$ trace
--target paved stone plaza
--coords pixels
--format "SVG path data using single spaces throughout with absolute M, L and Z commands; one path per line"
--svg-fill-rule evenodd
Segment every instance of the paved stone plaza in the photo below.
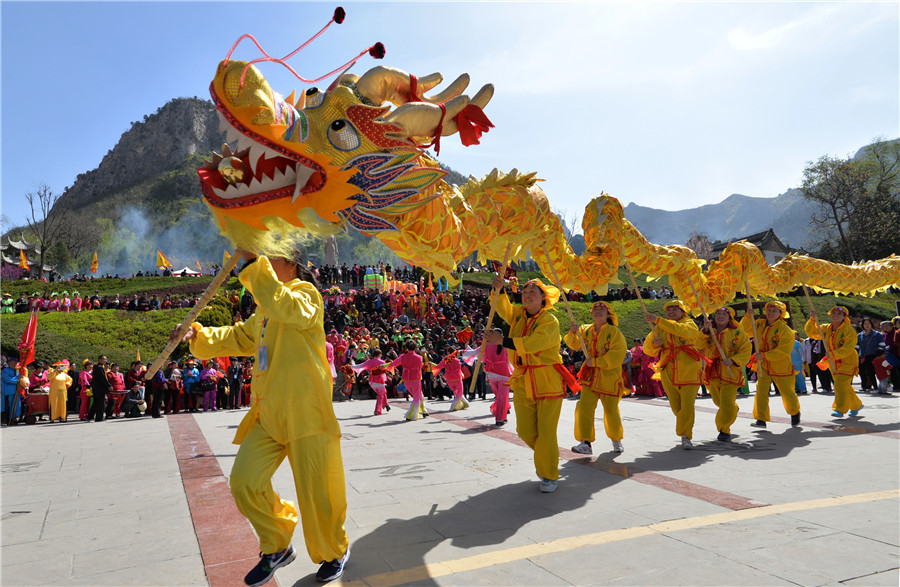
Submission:
M 351 542 L 351 557 L 342 580 L 344 585 L 880 585 L 897 586 L 900 561 L 900 396 L 861 396 L 865 407 L 858 418 L 831 419 L 831 395 L 801 395 L 803 426 L 792 429 L 778 397 L 771 397 L 773 420 L 766 431 L 750 427 L 752 396 L 741 397 L 733 443 L 717 443 L 712 400 L 698 398 L 693 451 L 682 450 L 674 433 L 674 417 L 664 399 L 624 399 L 621 408 L 625 427 L 624 454 L 611 453 L 599 419 L 593 458 L 572 454 L 575 401 L 565 401 L 558 431 L 562 478 L 557 493 L 540 494 L 530 452 L 516 437 L 514 412 L 505 428 L 493 428 L 487 401 L 475 400 L 467 411 L 448 413 L 449 402 L 428 402 L 432 417 L 415 422 L 402 421 L 406 402 L 394 400 L 392 412 L 373 417 L 374 400 L 334 404 L 344 435 L 342 443 L 349 498 L 346 526 Z M 230 442 L 244 410 L 149 419 L 22 426 L 2 429 L 2 585 L 238 585 L 258 556 L 253 530 L 235 508 L 226 483 L 238 447 Z M 294 540 L 298 560 L 276 573 L 277 585 L 314 585 L 317 565 L 308 559 L 299 525 Z M 294 500 L 291 472 L 285 463 L 273 478 L 276 490 Z

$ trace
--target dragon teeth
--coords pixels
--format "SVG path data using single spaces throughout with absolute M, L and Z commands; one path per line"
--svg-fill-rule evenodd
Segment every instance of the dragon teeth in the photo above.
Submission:
M 301 192 L 314 172 L 313 169 L 298 164 L 296 167 L 295 190 L 291 201 L 292 205 L 298 198 Z

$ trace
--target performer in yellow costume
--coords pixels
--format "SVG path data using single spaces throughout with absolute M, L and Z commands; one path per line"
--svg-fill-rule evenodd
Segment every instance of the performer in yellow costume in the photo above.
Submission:
M 755 321 L 759 339 L 756 343 L 759 349 L 756 355 L 757 367 L 757 383 L 753 414 L 756 420 L 751 426 L 764 428 L 770 419 L 768 391 L 772 382 L 776 384 L 781 395 L 786 412 L 791 416 L 791 426 L 798 426 L 800 422 L 800 404 L 795 388 L 795 372 L 792 365 L 791 356 L 795 338 L 794 332 L 784 320 L 789 317 L 785 304 L 777 301 L 770 301 L 764 307 L 766 318 Z M 743 317 L 740 324 L 743 331 L 749 336 L 753 335 L 752 313 L 748 312 Z
M 238 250 L 251 261 L 238 277 L 257 302 L 256 312 L 245 321 L 230 327 L 208 328 L 195 323 L 182 339 L 190 342 L 191 351 L 197 358 L 255 355 L 251 408 L 240 424 L 233 442 L 240 445 L 230 478 L 231 490 L 239 510 L 249 519 L 260 539 L 261 560 L 244 579 L 248 585 L 262 585 L 273 576 L 276 569 L 293 561 L 295 554 L 290 542 L 300 513 L 307 550 L 313 563 L 322 563 L 316 579 L 329 582 L 341 575 L 349 553 L 348 539 L 345 533 L 346 493 L 340 446 L 341 432 L 332 407 L 331 372 L 327 361 L 323 323 L 323 301 L 312 276 L 297 257 L 286 251 L 260 257 Z M 299 507 L 281 499 L 272 486 L 271 478 L 286 456 L 293 472 Z
M 660 373 L 663 386 L 671 408 L 676 417 L 676 434 L 681 437 L 681 446 L 685 449 L 694 448 L 691 440 L 695 414 L 694 405 L 697 393 L 701 384 L 701 368 L 705 360 L 698 347 L 703 343 L 699 330 L 689 316 L 689 309 L 681 300 L 669 300 L 664 305 L 665 319 L 649 313 L 645 313 L 645 318 L 654 325 L 656 330 L 648 335 L 642 348 L 647 355 L 660 357 L 656 369 Z
M 67 389 L 72 385 L 73 381 L 71 377 L 67 373 L 69 365 L 68 361 L 63 360 L 53 364 L 55 370 L 49 374 L 49 379 L 50 387 L 49 391 L 50 417 L 51 422 L 58 419 L 61 422 L 66 421 L 67 417 L 66 403 L 67 393 Z
M 713 314 L 713 324 L 706 320 L 702 334 L 706 335 L 702 353 L 713 361 L 705 367 L 706 385 L 714 402 L 718 409 L 715 420 L 719 432 L 717 440 L 724 442 L 731 442 L 731 426 L 737 418 L 738 406 L 736 401 L 737 393 L 744 383 L 743 368 L 749 361 L 752 354 L 752 345 L 750 339 L 740 328 L 735 319 L 734 310 L 728 307 L 720 307 Z M 714 341 L 713 336 L 717 338 L 725 356 L 723 357 Z
M 849 321 L 847 309 L 841 306 L 836 306 L 829 311 L 831 323 L 821 327 L 824 337 L 824 341 L 836 365 L 828 365 L 834 378 L 834 397 L 832 417 L 843 417 L 846 412 L 851 416 L 857 416 L 859 411 L 863 406 L 851 384 L 853 378 L 858 372 L 858 355 L 855 348 L 857 343 L 857 333 Z M 816 312 L 812 312 L 809 320 L 805 326 L 805 331 L 808 337 L 822 341 L 822 336 L 819 332 Z
M 530 280 L 522 289 L 522 305 L 513 305 L 502 291 L 497 302 L 497 314 L 510 325 L 509 337 L 504 337 L 501 332 L 492 331 L 485 334 L 485 343 L 501 345 L 508 349 L 514 371 L 508 382 L 514 396 L 514 406 L 517 422 L 517 434 L 534 452 L 534 461 L 537 473 L 541 480 L 540 490 L 549 494 L 557 489 L 559 474 L 558 468 L 559 454 L 557 428 L 566 386 L 564 374 L 574 382 L 574 378 L 563 367 L 559 352 L 561 340 L 558 321 L 549 311 L 560 295 L 558 288 L 542 284 L 541 280 Z M 495 290 L 503 287 L 503 278 L 497 275 L 493 283 Z
M 594 417 L 598 400 L 602 403 L 605 432 L 611 441 L 615 452 L 620 453 L 624 451 L 622 440 L 624 434 L 618 404 L 625 388 L 622 379 L 622 364 L 627 352 L 627 345 L 624 336 L 618 328 L 618 318 L 606 302 L 598 301 L 593 304 L 591 312 L 593 324 L 583 325 L 578 328 L 573 324 L 563 340 L 572 350 L 579 350 L 582 346 L 577 331 L 581 331 L 581 336 L 588 348 L 584 351 L 586 360 L 579 374 L 579 383 L 582 387 L 581 397 L 576 404 L 574 434 L 579 443 L 571 449 L 579 454 L 592 454 L 592 443 L 595 439 Z

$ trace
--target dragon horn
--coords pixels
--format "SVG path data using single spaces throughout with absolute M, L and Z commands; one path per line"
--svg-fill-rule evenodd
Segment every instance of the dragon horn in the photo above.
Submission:
M 469 76 L 465 74 L 461 75 L 444 90 L 435 96 L 424 96 L 423 93 L 435 87 L 443 81 L 443 76 L 439 73 L 434 73 L 420 78 L 416 78 L 398 69 L 385 66 L 378 66 L 369 70 L 356 81 L 358 92 L 379 106 L 387 100 L 397 106 L 410 102 L 422 101 L 435 104 L 442 103 L 461 94 L 469 84 Z
M 458 131 L 458 126 L 454 118 L 470 103 L 481 108 L 487 105 L 493 95 L 493 84 L 487 84 L 471 99 L 464 95 L 455 97 L 444 104 L 445 114 L 439 105 L 421 102 L 403 104 L 385 117 L 385 121 L 399 126 L 403 129 L 405 137 L 434 137 L 440 127 L 440 135 L 445 136 L 452 135 Z M 391 135 L 401 136 L 401 133 L 387 133 Z

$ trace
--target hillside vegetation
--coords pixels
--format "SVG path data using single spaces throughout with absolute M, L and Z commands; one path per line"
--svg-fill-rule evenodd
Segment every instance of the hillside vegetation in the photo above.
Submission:
M 42 313 L 39 318 L 37 341 L 38 359 L 55 361 L 65 357 L 77 361 L 105 354 L 112 360 L 128 366 L 140 348 L 141 359 L 150 363 L 162 349 L 173 327 L 187 315 L 188 308 L 147 312 L 104 310 L 88 311 L 77 313 Z M 821 317 L 836 303 L 848 307 L 852 317 L 870 317 L 880 320 L 894 317 L 896 296 L 888 294 L 878 294 L 871 298 L 856 296 L 812 296 L 812 303 Z M 114 293 L 156 292 L 162 294 L 186 287 L 204 289 L 211 278 L 140 278 L 125 280 L 95 280 L 89 283 L 103 295 Z M 610 302 L 620 321 L 619 325 L 630 347 L 635 338 L 644 338 L 649 331 L 637 300 Z M 1 347 L 4 355 L 15 354 L 28 318 L 28 313 L 0 316 Z M 218 326 L 230 323 L 230 303 L 220 295 L 201 313 L 199 321 L 205 325 Z M 789 303 L 794 329 L 801 331 L 810 313 L 804 297 L 779 296 L 779 300 Z M 9 282 L 4 284 L 4 291 L 30 293 L 37 287 L 62 291 L 62 284 L 36 284 L 32 282 Z M 590 303 L 572 302 L 573 312 L 577 321 L 582 324 L 590 322 Z M 559 321 L 561 335 L 569 330 L 569 319 L 564 305 L 561 301 L 552 311 Z M 489 288 L 490 274 L 465 274 L 465 284 Z M 661 314 L 665 300 L 649 300 L 645 302 L 650 313 Z M 539 276 L 547 282 L 541 275 L 521 272 L 520 281 Z M 183 344 L 174 354 L 177 358 L 188 351 Z M 227 288 L 240 287 L 236 279 L 232 278 Z M 646 283 L 639 279 L 639 285 Z

